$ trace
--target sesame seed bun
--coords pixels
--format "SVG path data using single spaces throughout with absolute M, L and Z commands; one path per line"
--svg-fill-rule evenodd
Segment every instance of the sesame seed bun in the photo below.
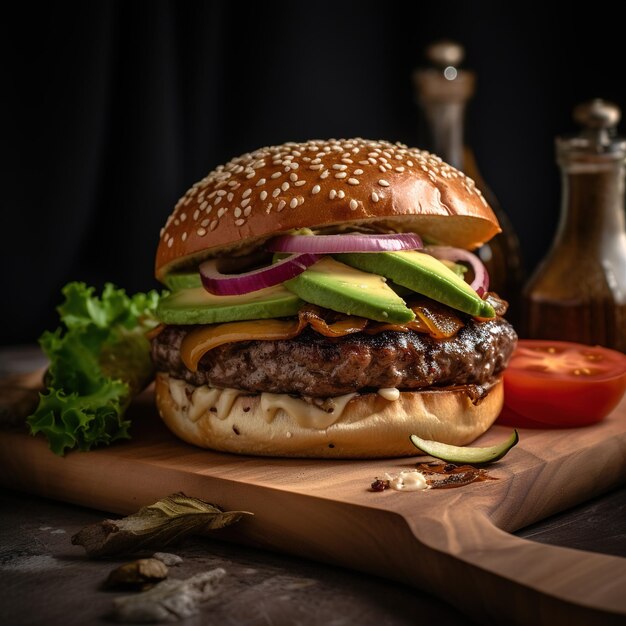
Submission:
M 266 456 L 328 458 L 365 458 L 409 456 L 419 454 L 409 440 L 410 434 L 454 445 L 466 445 L 484 433 L 497 418 L 503 403 L 503 385 L 499 378 L 481 400 L 474 405 L 465 390 L 433 390 L 417 392 L 402 391 L 397 400 L 389 401 L 375 393 L 356 394 L 347 404 L 338 418 L 325 428 L 314 428 L 304 425 L 280 408 L 268 425 L 262 409 L 260 395 L 245 395 L 237 397 L 226 415 L 219 416 L 208 408 L 195 415 L 189 402 L 198 388 L 172 378 L 168 374 L 158 373 L 156 380 L 156 397 L 161 417 L 171 431 L 186 442 L 205 448 L 231 453 Z
M 472 180 L 428 152 L 382 141 L 346 140 L 311 141 L 264 148 L 243 155 L 216 169 L 190 188 L 179 201 L 161 233 L 155 264 L 156 277 L 161 280 L 172 270 L 202 259 L 256 246 L 272 236 L 298 228 L 312 228 L 344 224 L 391 223 L 402 230 L 413 231 L 435 242 L 465 248 L 475 248 L 501 231 L 496 218 Z

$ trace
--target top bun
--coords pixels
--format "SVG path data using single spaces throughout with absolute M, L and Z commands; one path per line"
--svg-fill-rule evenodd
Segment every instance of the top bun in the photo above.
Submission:
M 156 259 L 156 277 L 161 280 L 172 270 L 212 256 L 220 256 L 236 250 L 247 251 L 272 236 L 297 228 L 382 223 L 402 230 L 415 232 L 434 242 L 465 248 L 476 248 L 500 231 L 496 217 L 471 179 L 428 152 L 384 141 L 359 140 L 315 140 L 263 148 L 236 158 L 217 168 L 191 187 L 179 201 L 161 233 Z

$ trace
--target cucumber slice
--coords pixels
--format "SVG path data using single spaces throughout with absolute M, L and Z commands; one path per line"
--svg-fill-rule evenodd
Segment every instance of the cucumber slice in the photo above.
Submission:
M 519 436 L 517 430 L 514 430 L 511 436 L 503 442 L 489 447 L 467 447 L 455 446 L 435 441 L 422 439 L 416 435 L 410 435 L 410 440 L 413 445 L 424 453 L 451 463 L 459 463 L 482 464 L 493 462 L 503 458 L 519 441 Z

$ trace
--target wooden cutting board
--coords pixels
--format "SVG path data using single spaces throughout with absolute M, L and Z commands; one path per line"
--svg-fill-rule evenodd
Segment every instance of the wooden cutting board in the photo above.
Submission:
M 508 533 L 571 506 L 626 481 L 626 398 L 606 421 L 590 428 L 558 430 L 521 430 L 521 443 L 490 471 L 498 479 L 455 489 L 404 493 L 392 491 L 372 493 L 368 486 L 377 475 L 413 468 L 418 457 L 369 461 L 296 460 L 241 457 L 198 449 L 175 439 L 162 425 L 148 393 L 133 408 L 133 440 L 93 452 L 72 453 L 61 459 L 50 453 L 45 442 L 19 431 L 0 432 L 0 482 L 9 488 L 125 515 L 170 493 L 181 491 L 227 508 L 253 511 L 255 516 L 219 533 L 221 538 L 365 571 L 414 585 L 439 596 L 482 623 L 557 624 L 624 624 L 626 619 L 626 559 L 535 543 Z M 511 430 L 494 426 L 477 444 L 487 445 L 508 435 Z

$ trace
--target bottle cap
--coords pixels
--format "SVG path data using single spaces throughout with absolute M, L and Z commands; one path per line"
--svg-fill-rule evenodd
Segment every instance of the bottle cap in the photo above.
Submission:
M 578 105 L 574 108 L 573 117 L 576 123 L 582 127 L 581 133 L 570 137 L 557 137 L 556 142 L 558 156 L 566 158 L 589 157 L 607 158 L 611 160 L 626 157 L 626 140 L 616 136 L 617 126 L 621 118 L 621 110 L 616 104 L 597 98 Z
M 417 101 L 421 103 L 436 101 L 443 102 L 466 101 L 474 95 L 475 81 L 475 76 L 473 72 L 460 67 L 464 59 L 465 51 L 462 45 L 450 40 L 442 40 L 430 44 L 426 49 L 425 54 L 429 65 L 416 69 L 413 75 L 413 80 Z

